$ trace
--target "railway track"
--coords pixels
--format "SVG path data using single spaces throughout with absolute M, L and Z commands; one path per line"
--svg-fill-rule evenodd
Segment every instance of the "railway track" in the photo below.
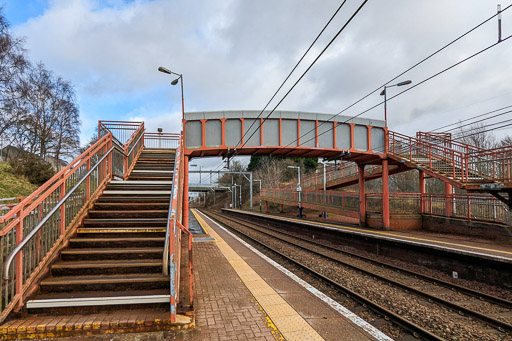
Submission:
M 308 271 L 317 277 L 356 299 L 360 303 L 418 337 L 437 340 L 450 339 L 462 340 L 469 338 L 487 340 L 505 340 L 512 339 L 512 302 L 478 291 L 463 287 L 399 267 L 338 249 L 311 239 L 275 228 L 268 224 L 254 222 L 247 219 L 234 218 L 214 212 L 208 211 L 209 216 L 263 247 Z M 404 301 L 410 303 L 410 310 L 405 304 L 392 304 L 395 299 L 399 302 Z M 350 277 L 352 282 L 342 279 L 337 272 L 341 272 L 346 277 Z M 364 283 L 369 289 L 358 287 L 353 283 Z

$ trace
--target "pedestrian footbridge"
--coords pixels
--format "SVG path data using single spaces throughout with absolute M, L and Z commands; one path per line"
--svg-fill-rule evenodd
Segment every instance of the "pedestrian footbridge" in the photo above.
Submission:
M 277 111 L 266 121 L 255 111 L 217 111 L 184 114 L 184 131 L 177 134 L 151 133 L 146 131 L 143 122 L 100 121 L 98 140 L 60 172 L 0 218 L 0 234 L 2 281 L 0 285 L 1 315 L 0 337 L 13 338 L 30 323 L 41 322 L 32 334 L 38 337 L 81 335 L 107 330 L 115 332 L 161 330 L 192 327 L 194 302 L 191 241 L 188 225 L 189 160 L 193 158 L 212 156 L 257 155 L 284 155 L 341 159 L 352 164 L 354 170 L 337 179 L 332 188 L 359 183 L 361 191 L 344 195 L 332 193 L 322 197 L 309 194 L 307 202 L 323 205 L 325 209 L 335 210 L 337 206 L 365 223 L 368 202 L 380 203 L 383 228 L 390 227 L 389 174 L 412 169 L 420 170 L 420 192 L 425 192 L 424 176 L 437 177 L 445 182 L 447 191 L 455 186 L 476 192 L 489 192 L 510 207 L 512 184 L 512 147 L 484 150 L 459 143 L 446 136 L 422 133 L 411 137 L 388 131 L 384 121 L 342 117 L 333 122 L 327 114 Z M 382 193 L 376 197 L 367 197 L 364 190 L 365 179 L 382 177 Z M 289 194 L 281 194 L 267 191 L 265 195 L 285 201 L 296 200 Z M 95 321 L 79 320 L 78 312 L 97 312 Z M 117 320 L 114 316 L 127 316 L 127 323 Z

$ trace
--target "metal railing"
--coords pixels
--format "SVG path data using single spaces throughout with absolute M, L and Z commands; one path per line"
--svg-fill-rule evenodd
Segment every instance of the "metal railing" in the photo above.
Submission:
M 304 204 L 308 204 L 329 207 L 341 210 L 350 211 L 359 211 L 359 195 L 357 192 L 341 191 L 304 191 L 300 192 L 288 189 L 262 189 L 261 194 L 261 199 L 272 201 L 272 199 L 277 199 L 280 201 L 285 201 L 291 203 L 297 203 L 299 194 L 301 195 L 301 202 Z
M 180 134 L 170 133 L 145 133 L 144 139 L 145 147 L 149 149 L 178 149 L 178 143 L 180 140 Z
M 176 150 L 171 194 L 167 222 L 166 233 L 163 256 L 163 273 L 170 276 L 170 293 L 171 299 L 170 303 L 171 317 L 171 321 L 175 322 L 179 295 L 181 242 L 182 220 L 183 180 L 184 182 L 183 165 L 183 143 L 181 135 L 174 135 L 176 142 Z
M 471 183 L 484 183 L 501 182 L 508 183 L 512 181 L 512 146 L 505 147 L 488 150 L 484 150 L 453 141 L 448 141 L 445 143 L 441 140 L 432 142 L 433 138 L 420 136 L 422 138 L 417 138 L 411 137 L 390 131 L 388 140 L 389 148 L 388 153 L 390 154 L 419 165 L 424 168 L 442 175 L 453 180 L 464 184 Z
M 114 176 L 125 177 L 135 162 L 136 156 L 142 149 L 143 145 L 138 142 L 143 137 L 143 125 L 138 125 L 128 140 L 133 142 L 130 149 L 127 145 L 118 146 L 119 142 L 108 129 L 110 127 L 100 124 L 100 138 L 87 150 L 35 191 L 24 199 L 6 214 L 0 217 L 0 266 L 3 270 L 3 280 L 0 284 L 0 320 L 4 320 L 16 305 L 21 305 L 25 294 L 32 286 L 45 267 L 54 257 L 79 221 L 84 217 L 89 204 Z
M 110 132 L 112 133 L 113 137 L 118 143 L 118 144 L 123 146 L 126 145 L 129 140 L 133 138 L 134 133 L 138 130 L 144 130 L 144 122 L 115 121 L 98 121 L 98 139 Z
M 358 166 L 355 162 L 341 161 L 341 165 L 336 167 L 330 166 L 326 168 L 326 184 L 328 187 L 332 185 L 339 180 L 353 177 L 358 176 L 359 172 Z M 302 187 L 305 189 L 317 189 L 323 187 L 323 171 L 318 170 L 320 172 L 305 176 L 304 177 L 302 183 Z M 380 172 L 382 168 L 380 165 L 366 165 L 365 170 L 365 175 L 370 175 L 377 172 Z M 294 184 L 289 186 L 289 188 L 293 188 L 297 186 Z
M 442 194 L 396 193 L 390 193 L 390 215 L 426 215 L 462 219 L 468 221 L 478 221 L 512 225 L 512 214 L 506 204 L 489 195 L 481 194 L 452 194 L 446 195 Z M 359 211 L 359 192 L 328 191 L 304 191 L 301 196 L 302 204 L 309 204 L 317 206 L 319 211 L 326 207 L 346 211 Z M 280 203 L 285 202 L 295 206 L 298 202 L 298 192 L 290 189 L 262 189 L 261 199 Z M 365 196 L 367 212 L 382 214 L 382 193 L 367 193 Z

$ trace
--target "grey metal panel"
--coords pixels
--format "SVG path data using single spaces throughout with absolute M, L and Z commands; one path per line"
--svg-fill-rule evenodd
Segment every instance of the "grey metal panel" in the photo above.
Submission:
M 222 142 L 222 124 L 220 120 L 208 120 L 205 124 L 205 145 L 208 147 L 217 147 L 221 146 Z
M 300 132 L 301 136 L 300 141 L 300 146 L 303 147 L 314 147 L 317 145 L 315 144 L 316 140 L 315 121 L 304 120 L 300 120 Z
M 263 124 L 263 145 L 268 146 L 279 146 L 279 120 L 277 119 L 267 119 Z
M 287 146 L 289 145 L 293 147 L 297 146 L 297 126 L 298 122 L 297 120 L 293 120 L 283 119 L 282 122 L 282 146 Z
M 235 147 L 238 143 L 240 140 L 242 136 L 241 131 L 241 121 L 238 119 L 229 119 L 225 121 L 225 140 L 226 146 L 231 147 Z
M 336 147 L 339 149 L 345 150 L 349 150 L 351 146 L 350 147 L 351 136 L 350 129 L 350 125 L 342 123 L 338 123 L 336 127 Z
M 355 126 L 354 127 L 354 146 L 356 150 L 363 151 L 368 151 L 368 130 L 366 126 L 363 126 L 357 125 Z
M 244 146 L 260 146 L 261 144 L 260 133 L 260 120 L 258 119 L 244 119 Z
M 379 153 L 384 153 L 385 145 L 385 133 L 383 129 L 379 128 L 372 127 L 371 130 L 371 147 L 372 151 Z
M 253 110 L 236 110 L 234 111 L 219 111 L 197 112 L 185 112 L 185 120 L 217 119 L 226 118 L 257 118 L 261 111 Z M 275 119 L 281 118 L 286 119 L 302 119 L 309 120 L 328 121 L 332 118 L 332 114 L 320 113 L 289 111 L 274 111 L 270 117 L 270 118 Z M 355 118 L 347 116 L 337 116 L 336 119 L 339 122 L 355 123 L 361 125 L 369 125 L 379 127 L 385 127 L 385 121 L 373 119 L 367 119 L 359 117 Z M 266 117 L 269 113 L 269 111 L 265 111 L 262 115 L 262 117 Z
M 318 125 L 318 133 L 319 147 L 322 148 L 334 148 L 333 141 L 334 132 L 333 127 L 333 122 L 319 122 Z
M 185 126 L 186 138 L 186 147 L 189 148 L 198 148 L 202 146 L 202 123 L 199 121 L 188 121 Z

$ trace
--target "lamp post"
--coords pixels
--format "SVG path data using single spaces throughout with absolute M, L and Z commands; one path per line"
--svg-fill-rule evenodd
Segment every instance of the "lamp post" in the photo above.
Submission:
M 297 169 L 298 171 L 298 185 L 297 189 L 298 195 L 299 216 L 299 218 L 302 218 L 302 214 L 301 197 L 301 186 L 300 170 L 300 166 L 288 166 L 288 168 Z
M 386 126 L 387 128 L 387 93 L 386 89 L 391 87 L 398 86 L 402 86 L 407 85 L 412 83 L 412 81 L 410 80 L 406 80 L 393 85 L 385 85 L 384 88 L 380 94 L 382 96 L 384 96 L 384 117 Z
M 183 76 L 184 75 L 173 72 L 166 68 L 160 66 L 157 70 L 163 73 L 179 76 L 175 80 L 171 81 L 171 85 L 176 85 L 180 80 L 181 88 L 182 110 L 182 120 L 184 120 L 184 100 L 183 81 Z
M 259 210 L 261 214 L 262 211 L 261 196 L 262 180 L 255 179 L 254 181 L 259 182 Z
M 190 167 L 199 167 L 199 175 L 200 185 L 202 182 L 201 174 L 202 170 L 202 166 L 200 165 L 194 164 L 190 164 Z

